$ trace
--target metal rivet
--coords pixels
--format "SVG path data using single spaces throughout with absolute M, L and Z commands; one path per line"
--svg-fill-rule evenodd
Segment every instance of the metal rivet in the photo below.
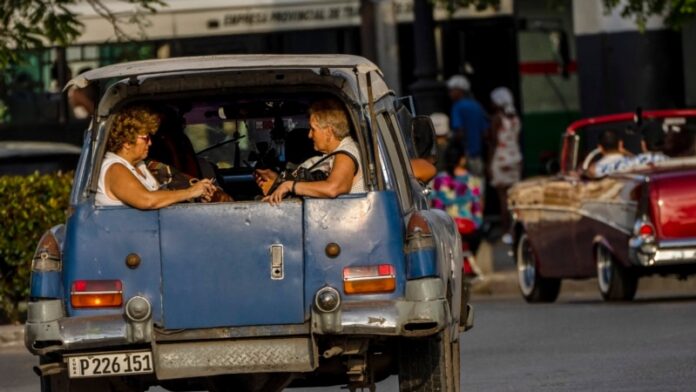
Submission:
M 136 268 L 140 265 L 141 261 L 141 260 L 140 256 L 134 253 L 129 253 L 131 254 L 128 254 L 125 261 L 127 266 L 132 269 Z
M 325 251 L 326 255 L 331 258 L 335 258 L 340 255 L 341 250 L 340 246 L 336 243 L 330 243 L 326 245 Z

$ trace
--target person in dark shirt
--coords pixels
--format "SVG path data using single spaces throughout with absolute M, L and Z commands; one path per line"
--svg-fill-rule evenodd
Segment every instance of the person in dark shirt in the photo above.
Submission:
M 489 127 L 489 121 L 486 113 L 478 102 L 476 101 L 471 93 L 471 87 L 467 78 L 462 75 L 454 75 L 447 82 L 450 97 L 453 102 L 450 118 L 454 141 L 462 144 L 466 152 L 469 171 L 478 176 L 483 176 L 484 172 L 483 157 L 483 142 L 484 136 Z

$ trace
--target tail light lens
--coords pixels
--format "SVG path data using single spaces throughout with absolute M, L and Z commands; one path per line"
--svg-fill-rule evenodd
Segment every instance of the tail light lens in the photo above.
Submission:
M 49 229 L 40 239 L 33 257 L 32 264 L 32 270 L 44 272 L 49 271 L 61 271 L 61 252 L 57 241 L 53 233 Z
M 78 280 L 73 282 L 71 290 L 71 305 L 75 308 L 98 308 L 119 307 L 123 304 L 122 283 L 120 280 Z
M 474 271 L 468 258 L 466 256 L 463 261 L 463 272 L 465 276 L 472 276 L 476 275 Z
M 655 229 L 653 225 L 648 220 L 644 219 L 640 219 L 635 222 L 634 228 L 634 235 L 639 236 L 645 237 L 650 236 L 655 236 Z
M 386 293 L 393 292 L 396 287 L 396 276 L 394 266 L 389 264 L 383 264 L 379 265 L 367 266 L 347 267 L 343 269 L 344 291 L 347 294 L 367 294 Z
M 644 224 L 640 226 L 639 230 L 639 234 L 642 236 L 647 236 L 654 235 L 654 228 L 649 224 Z

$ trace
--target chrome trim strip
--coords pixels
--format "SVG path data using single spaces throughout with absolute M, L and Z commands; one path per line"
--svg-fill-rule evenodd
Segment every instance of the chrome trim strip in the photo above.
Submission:
M 662 240 L 658 242 L 658 248 L 662 249 L 685 248 L 696 248 L 696 237 L 692 238 L 688 238 L 672 240 Z
M 557 212 L 564 212 L 579 215 L 605 224 L 625 234 L 630 235 L 632 230 L 620 226 L 613 222 L 606 221 L 606 217 L 594 214 L 585 209 L 559 206 L 537 205 L 517 205 L 510 208 L 512 211 L 521 210 L 531 211 L 535 210 Z M 606 202 L 606 204 L 621 205 L 631 205 L 626 203 L 612 202 Z

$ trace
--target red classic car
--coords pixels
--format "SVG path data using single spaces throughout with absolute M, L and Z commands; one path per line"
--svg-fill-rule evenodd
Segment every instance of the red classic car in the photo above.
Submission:
M 683 278 L 696 273 L 696 110 L 660 110 L 611 115 L 580 120 L 570 125 L 564 135 L 560 160 L 561 172 L 555 176 L 532 178 L 518 183 L 509 191 L 509 205 L 514 221 L 514 240 L 513 250 L 521 293 L 528 302 L 553 302 L 559 294 L 562 279 L 581 279 L 597 277 L 599 290 L 605 300 L 631 300 L 635 295 L 639 278 L 650 274 L 675 275 Z M 610 129 L 624 143 L 622 154 L 600 178 L 593 177 L 595 162 L 603 155 L 597 147 L 600 137 Z

